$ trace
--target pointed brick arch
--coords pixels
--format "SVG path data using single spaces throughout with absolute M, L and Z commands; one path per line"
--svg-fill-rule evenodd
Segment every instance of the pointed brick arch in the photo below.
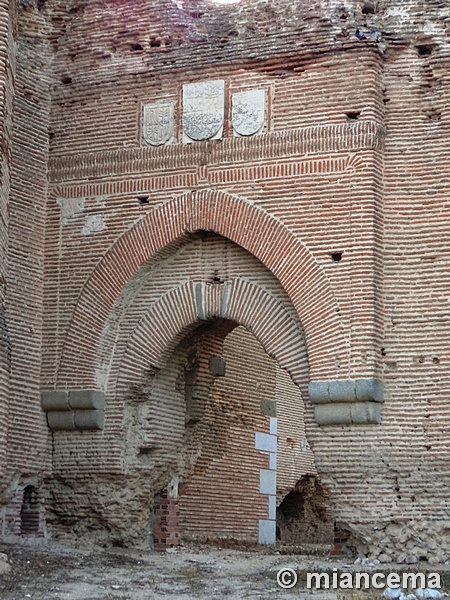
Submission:
M 69 385 L 74 368 L 85 373 L 84 380 L 94 386 L 94 366 L 97 344 L 113 305 L 126 283 L 132 279 L 143 264 L 157 252 L 187 232 L 210 230 L 233 241 L 254 255 L 278 278 L 291 300 L 298 314 L 304 330 L 308 352 L 311 379 L 316 380 L 342 377 L 347 363 L 348 348 L 340 321 L 338 305 L 327 278 L 309 250 L 281 221 L 243 198 L 217 191 L 203 190 L 182 195 L 152 210 L 131 229 L 121 236 L 98 264 L 81 292 L 64 345 L 58 376 L 59 385 Z M 336 372 L 336 355 L 340 358 L 341 368 Z
M 220 285 L 201 282 L 188 282 L 174 288 L 162 296 L 150 309 L 140 321 L 130 337 L 119 371 L 119 387 L 138 382 L 143 372 L 151 366 L 163 368 L 188 327 L 199 321 L 215 318 L 224 318 L 242 325 L 252 332 L 265 349 L 267 353 L 276 359 L 280 367 L 286 369 L 296 384 L 304 383 L 308 373 L 306 349 L 300 323 L 291 317 L 281 302 L 261 287 L 241 278 L 236 278 Z

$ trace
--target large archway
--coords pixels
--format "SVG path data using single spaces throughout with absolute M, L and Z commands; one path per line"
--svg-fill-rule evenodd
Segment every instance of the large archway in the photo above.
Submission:
M 348 377 L 348 344 L 344 336 L 339 307 L 333 294 L 328 280 L 312 255 L 298 237 L 276 218 L 245 199 L 218 191 L 203 190 L 182 195 L 156 208 L 119 239 L 96 267 L 81 293 L 73 315 L 64 346 L 58 373 L 58 381 L 61 386 L 74 383 L 74 360 L 78 364 L 75 380 L 80 387 L 92 386 L 95 381 L 94 360 L 100 338 L 115 303 L 129 282 L 139 276 L 139 271 L 156 253 L 188 232 L 203 230 L 213 231 L 233 241 L 257 258 L 276 277 L 287 294 L 304 328 L 310 362 L 310 376 L 314 380 Z
M 125 285 L 110 311 L 92 359 L 96 384 L 106 391 L 105 428 L 93 435 L 78 436 L 78 431 L 55 434 L 54 464 L 56 473 L 64 477 L 67 485 L 55 480 L 53 489 L 59 506 L 77 506 L 78 513 L 86 511 L 86 536 L 92 528 L 102 529 L 106 537 L 114 537 L 127 544 L 143 543 L 151 537 L 153 501 L 160 494 L 188 485 L 187 480 L 198 477 L 205 482 L 195 469 L 205 461 L 201 449 L 212 448 L 222 438 L 221 453 L 246 438 L 246 450 L 226 457 L 215 456 L 209 479 L 221 474 L 230 479 L 232 470 L 225 475 L 227 464 L 243 462 L 244 455 L 252 475 L 243 479 L 254 482 L 243 496 L 259 510 L 244 510 L 246 519 L 253 513 L 253 526 L 247 522 L 233 536 L 245 535 L 249 541 L 268 540 L 265 522 L 270 522 L 275 536 L 276 505 L 294 486 L 301 476 L 314 470 L 312 455 L 306 440 L 304 399 L 309 379 L 308 357 L 302 324 L 288 295 L 278 279 L 257 258 L 237 244 L 214 233 L 204 231 L 187 236 L 145 266 Z M 262 383 L 266 374 L 271 373 L 272 391 L 260 395 L 248 392 L 253 401 L 251 410 L 221 410 L 229 401 L 217 401 L 217 397 L 232 398 L 237 394 L 220 388 L 221 380 L 210 363 L 216 358 L 220 369 L 224 339 L 233 339 L 234 331 L 241 332 L 229 362 L 251 364 L 258 354 L 261 365 L 253 373 Z M 283 420 L 292 430 L 285 434 L 280 447 L 290 458 L 282 461 L 278 487 L 266 479 L 274 476 L 272 450 L 264 445 L 268 440 L 277 447 L 275 417 L 261 411 L 262 401 L 277 405 L 276 381 L 284 392 L 289 389 L 288 416 Z M 198 393 L 189 392 L 189 377 L 197 377 L 192 369 L 192 350 L 200 337 L 209 348 Z M 126 529 L 120 514 L 122 499 L 132 491 L 133 498 L 128 500 Z M 195 395 L 209 408 L 215 401 L 217 410 L 203 410 L 195 417 Z M 199 502 L 191 481 L 186 498 L 194 498 L 187 513 Z M 236 373 L 235 380 L 250 381 L 245 369 Z M 184 530 L 195 537 L 191 519 Z M 90 509 L 81 507 L 87 491 Z M 243 426 L 237 430 L 229 425 L 235 420 Z M 215 429 L 214 441 L 204 433 Z M 78 475 L 66 479 L 71 470 Z M 108 497 L 107 510 L 104 501 L 105 493 Z M 216 538 L 226 533 L 217 530 Z

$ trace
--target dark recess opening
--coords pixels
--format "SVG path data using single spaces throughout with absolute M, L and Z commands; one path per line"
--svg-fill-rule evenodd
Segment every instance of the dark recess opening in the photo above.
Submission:
M 430 45 L 421 44 L 423 45 L 418 45 L 416 46 L 417 52 L 419 56 L 423 56 L 430 55 L 432 51 L 432 46 Z
M 368 3 L 363 6 L 362 11 L 363 14 L 374 14 L 375 12 L 375 6 L 373 5 L 374 4 Z
M 21 525 L 21 534 L 26 534 L 37 533 L 39 529 L 39 498 L 37 489 L 31 485 L 25 487 L 23 494 L 23 499 L 20 513 Z
M 359 112 L 361 111 L 351 111 L 345 113 L 347 117 L 348 120 L 358 120 L 359 117 L 361 113 Z
M 149 196 L 139 196 L 138 199 L 139 203 L 142 204 L 148 204 L 149 202 Z
M 331 253 L 331 257 L 334 262 L 338 262 L 341 261 L 343 252 L 333 252 L 335 253 Z

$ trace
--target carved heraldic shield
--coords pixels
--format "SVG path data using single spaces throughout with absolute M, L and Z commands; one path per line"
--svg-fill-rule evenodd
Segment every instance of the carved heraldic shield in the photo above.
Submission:
M 183 85 L 183 132 L 187 137 L 186 141 L 199 141 L 220 138 L 222 134 L 224 118 L 224 80 L 217 80 Z
M 145 141 L 152 146 L 158 146 L 172 142 L 174 133 L 174 101 L 162 101 L 155 103 L 144 105 L 143 125 L 143 136 Z
M 232 123 L 235 134 L 243 136 L 250 136 L 260 131 L 264 124 L 265 112 L 265 90 L 252 90 L 233 94 L 232 119 Z

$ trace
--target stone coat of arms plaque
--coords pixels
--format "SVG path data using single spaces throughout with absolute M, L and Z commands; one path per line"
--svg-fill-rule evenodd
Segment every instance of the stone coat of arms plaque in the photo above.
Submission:
M 265 117 L 265 90 L 248 90 L 250 91 L 241 92 L 233 94 L 232 104 L 232 124 L 235 135 L 244 136 L 250 136 L 259 132 L 263 128 Z
M 143 116 L 143 137 L 146 143 L 153 146 L 158 146 L 172 143 L 174 136 L 174 101 L 166 100 L 144 105 Z
M 183 115 L 182 119 L 183 129 L 183 141 L 188 143 L 194 141 L 199 141 L 211 139 L 220 139 L 223 133 L 224 113 L 224 96 L 225 86 L 223 80 L 217 80 L 183 85 Z

